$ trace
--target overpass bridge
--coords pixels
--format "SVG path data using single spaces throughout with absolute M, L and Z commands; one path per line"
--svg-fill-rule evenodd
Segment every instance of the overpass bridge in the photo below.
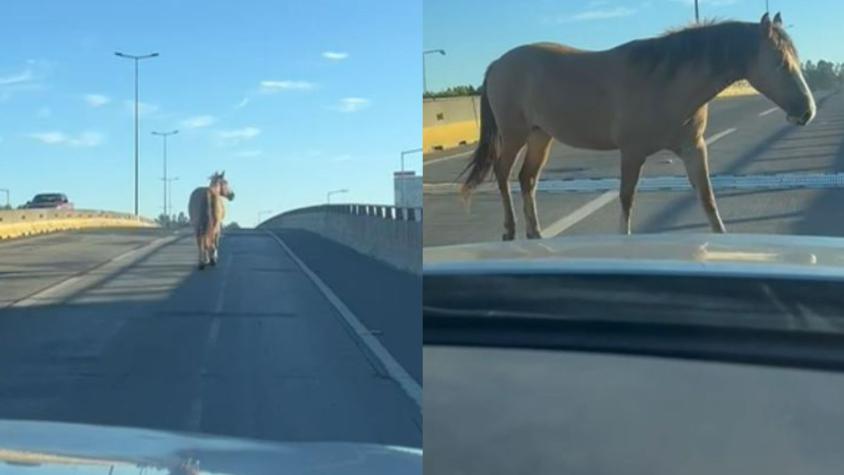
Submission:
M 421 280 L 418 271 L 421 242 L 421 211 L 369 205 L 338 205 L 299 209 L 270 218 L 254 229 L 225 231 L 217 268 L 196 271 L 196 250 L 190 232 L 115 222 L 78 226 L 88 228 L 0 241 L 0 400 L 0 419 L 32 419 L 152 428 L 284 441 L 353 441 L 421 447 Z M 412 253 L 401 253 L 401 247 L 413 243 Z

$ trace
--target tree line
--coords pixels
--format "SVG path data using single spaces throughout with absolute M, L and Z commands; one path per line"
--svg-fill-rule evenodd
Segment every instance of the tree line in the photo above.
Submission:
M 836 64 L 825 60 L 819 60 L 816 64 L 811 61 L 806 61 L 802 66 L 804 77 L 807 83 L 812 90 L 819 90 L 837 88 L 844 86 L 844 63 L 840 63 Z M 440 98 L 476 95 L 480 94 L 479 88 L 472 85 L 460 85 L 437 91 L 429 91 L 424 94 L 423 98 Z

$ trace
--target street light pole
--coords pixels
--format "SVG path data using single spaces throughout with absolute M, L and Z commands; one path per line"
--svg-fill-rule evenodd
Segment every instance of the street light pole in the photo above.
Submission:
M 428 92 L 427 87 L 426 66 L 426 62 L 425 57 L 429 54 L 433 54 L 437 53 L 444 56 L 447 53 L 442 49 L 435 49 L 433 50 L 427 50 L 423 51 L 423 96 Z
M 10 201 L 10 190 L 5 188 L 0 188 L 0 192 L 4 192 L 6 196 L 6 206 L 9 208 L 11 208 Z
M 328 192 L 326 196 L 326 203 L 328 204 L 332 203 L 330 201 L 332 195 L 336 194 L 345 193 L 346 193 L 350 190 L 346 189 L 340 189 L 336 190 L 333 190 Z
M 172 212 L 172 183 L 179 180 L 179 177 L 175 177 L 171 178 L 168 178 L 166 181 L 168 192 L 168 201 L 171 214 Z
M 116 56 L 126 59 L 132 59 L 134 62 L 134 90 L 135 94 L 134 113 L 134 206 L 134 214 L 137 218 L 139 214 L 139 180 L 138 176 L 139 170 L 139 102 L 138 79 L 138 64 L 140 60 L 152 58 L 159 56 L 158 52 L 145 55 L 132 55 L 119 52 L 114 52 Z
M 164 215 L 169 216 L 168 211 L 168 198 L 167 187 L 168 183 L 167 172 L 167 140 L 168 136 L 178 134 L 179 130 L 174 130 L 167 132 L 160 132 L 156 131 L 150 132 L 154 135 L 161 136 L 163 139 L 163 177 L 162 179 L 164 187 L 163 205 Z
M 696 23 L 699 23 L 700 22 L 699 17 L 699 9 L 698 0 L 695 0 L 694 4 L 695 10 L 695 19 Z

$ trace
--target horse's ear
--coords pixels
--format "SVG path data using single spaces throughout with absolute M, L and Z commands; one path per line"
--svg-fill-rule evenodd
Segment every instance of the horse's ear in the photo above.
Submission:
M 769 37 L 772 33 L 772 24 L 768 13 L 766 12 L 762 17 L 760 23 L 762 34 Z
M 225 171 L 222 171 L 220 174 L 220 178 L 224 178 L 225 174 Z
M 773 23 L 775 25 L 779 26 L 782 24 L 782 20 L 780 12 L 777 12 L 774 18 Z

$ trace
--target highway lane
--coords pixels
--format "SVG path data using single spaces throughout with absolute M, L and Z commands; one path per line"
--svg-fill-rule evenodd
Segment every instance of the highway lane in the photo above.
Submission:
M 195 270 L 196 252 L 190 236 L 153 232 L 100 231 L 65 234 L 0 244 L 0 262 L 17 261 L 0 269 L 5 306 L 0 315 L 0 418 L 66 421 L 208 433 L 284 441 L 335 440 L 421 446 L 421 414 L 417 403 L 343 322 L 334 303 L 296 263 L 298 258 L 326 283 L 353 274 L 358 281 L 377 288 L 385 278 L 397 302 L 411 298 L 419 291 L 418 279 L 401 281 L 389 270 L 341 246 L 330 247 L 313 236 L 279 233 L 292 255 L 264 231 L 235 231 L 224 236 L 219 266 L 202 272 Z M 418 309 L 398 310 L 394 303 L 383 311 L 352 295 L 360 288 L 329 289 L 388 350 L 402 368 L 421 384 L 421 328 Z M 322 251 L 331 256 L 333 266 L 311 258 Z M 20 280 L 12 292 L 5 283 Z M 138 252 L 113 260 L 133 248 Z M 412 345 L 418 355 L 405 350 Z
M 844 95 L 823 92 L 816 95 L 819 108 L 818 116 L 808 127 L 800 128 L 787 124 L 782 113 L 763 97 L 725 99 L 712 102 L 707 137 L 716 139 L 709 146 L 712 175 L 725 177 L 749 176 L 750 187 L 741 189 L 727 187 L 716 190 L 719 206 L 729 232 L 844 235 L 842 214 L 837 205 L 844 196 L 841 188 L 814 189 L 794 188 L 776 190 L 753 188 L 755 177 L 776 174 L 826 174 L 844 172 Z M 425 170 L 425 246 L 497 240 L 502 232 L 502 214 L 499 196 L 492 185 L 473 195 L 470 211 L 466 212 L 448 181 L 452 181 L 466 163 L 465 157 L 426 165 Z M 616 196 L 604 188 L 589 192 L 539 191 L 538 196 L 540 219 L 549 235 L 616 233 L 620 214 Z M 634 232 L 708 232 L 707 221 L 691 190 L 669 189 L 664 191 L 642 191 L 637 194 L 633 215 Z M 539 188 L 549 190 L 570 180 L 592 184 L 597 179 L 619 177 L 618 152 L 597 152 L 577 150 L 555 143 Z M 686 176 L 680 160 L 666 152 L 650 157 L 645 167 L 643 177 Z M 520 194 L 514 191 L 518 235 L 523 236 Z

